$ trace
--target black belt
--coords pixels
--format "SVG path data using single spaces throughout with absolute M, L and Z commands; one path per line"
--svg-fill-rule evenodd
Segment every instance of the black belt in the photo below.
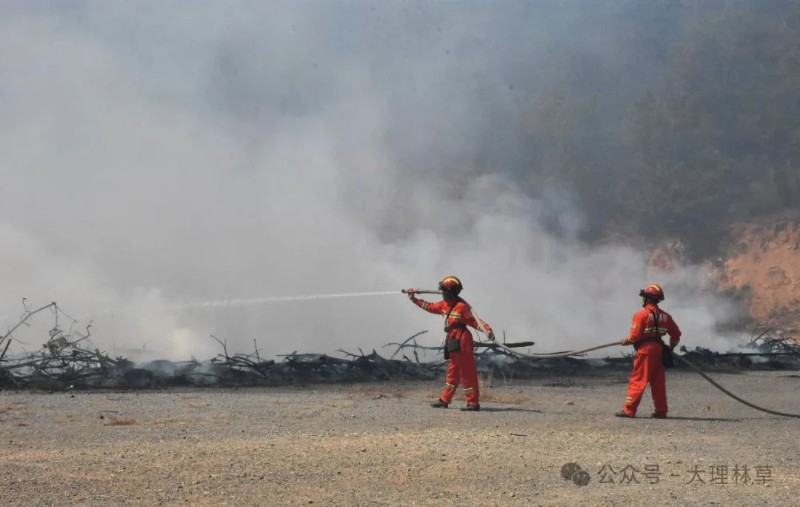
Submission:
M 639 346 L 644 343 L 651 342 L 659 342 L 663 344 L 664 343 L 661 336 L 657 336 L 653 337 L 650 337 L 644 338 L 633 343 L 635 351 L 637 349 L 638 349 Z

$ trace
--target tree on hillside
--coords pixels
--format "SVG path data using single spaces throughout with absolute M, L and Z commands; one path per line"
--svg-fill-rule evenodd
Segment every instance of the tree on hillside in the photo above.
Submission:
M 800 7 L 784 3 L 783 8 L 761 9 L 756 6 L 722 13 L 699 24 L 675 50 L 663 82 L 639 100 L 630 115 L 626 127 L 632 141 L 635 178 L 631 181 L 639 188 L 644 205 L 641 226 L 644 232 L 656 226 L 665 226 L 673 233 L 685 233 L 688 224 L 702 224 L 692 231 L 696 240 L 706 233 L 734 221 L 800 204 L 800 125 L 797 120 L 800 109 L 797 92 L 800 88 Z

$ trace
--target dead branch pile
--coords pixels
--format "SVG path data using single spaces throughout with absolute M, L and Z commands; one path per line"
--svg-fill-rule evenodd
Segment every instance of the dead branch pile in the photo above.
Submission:
M 283 385 L 295 383 L 354 382 L 360 381 L 398 379 L 399 380 L 423 380 L 435 378 L 442 365 L 441 361 L 434 363 L 417 363 L 383 358 L 373 350 L 368 355 L 359 349 L 359 355 L 342 350 L 338 350 L 347 358 L 339 358 L 324 354 L 294 352 L 277 356 L 284 359 L 279 362 L 263 359 L 257 346 L 252 354 L 228 354 L 226 341 L 212 336 L 223 347 L 223 353 L 208 362 L 205 382 L 196 373 L 190 382 L 197 383 L 232 385 Z
M 91 323 L 82 332 L 72 329 L 76 322 L 54 302 L 34 310 L 23 298 L 23 312 L 17 324 L 0 337 L 0 387 L 35 387 L 56 388 L 89 382 L 94 378 L 107 377 L 110 371 L 128 366 L 130 363 L 121 358 L 113 359 L 98 349 L 92 350 L 81 345 L 87 343 L 91 333 Z M 48 310 L 53 316 L 54 322 L 48 333 L 48 338 L 39 350 L 15 358 L 7 357 L 14 333 L 20 326 L 27 326 L 34 315 Z M 67 329 L 62 328 L 61 323 L 65 319 L 70 323 Z
M 794 339 L 785 337 L 780 331 L 770 327 L 762 328 L 757 326 L 753 331 L 751 340 L 740 348 L 748 352 L 719 353 L 700 347 L 690 350 L 680 347 L 686 354 L 686 358 L 709 369 L 726 369 L 741 370 L 745 369 L 778 370 L 789 370 L 800 369 L 800 345 Z
M 590 359 L 583 357 L 568 357 L 548 359 L 533 359 L 514 355 L 496 346 L 491 342 L 482 343 L 476 342 L 475 352 L 479 373 L 522 379 L 553 375 L 584 375 L 596 372 L 612 370 L 628 371 L 631 366 L 632 354 L 628 347 L 619 356 Z M 742 347 L 756 352 L 721 353 L 700 347 L 690 349 L 683 346 L 679 349 L 690 361 L 715 371 L 768 370 L 800 370 L 800 345 L 779 335 L 773 336 L 768 333 L 754 333 L 755 339 Z M 440 351 L 441 347 L 420 346 L 416 341 L 419 333 L 400 343 L 390 343 L 385 346 L 395 346 L 396 350 L 391 357 L 401 354 L 405 360 L 419 362 L 419 352 Z M 531 347 L 534 342 L 504 343 L 507 348 Z M 680 363 L 675 368 L 683 369 Z
M 753 332 L 753 339 L 746 346 L 746 347 L 755 349 L 762 353 L 777 354 L 783 354 L 795 356 L 800 356 L 800 343 L 794 338 L 785 337 L 781 330 L 769 327 L 762 330 L 758 328 Z
M 176 362 L 159 360 L 137 365 L 122 357 L 113 358 L 96 348 L 90 347 L 91 323 L 82 331 L 73 330 L 76 322 L 54 302 L 34 310 L 23 300 L 24 310 L 17 324 L 0 337 L 0 388 L 33 388 L 55 390 L 90 388 L 140 389 L 176 386 L 277 386 L 302 384 L 397 380 L 428 380 L 441 377 L 446 365 L 441 348 L 419 344 L 416 339 L 425 332 L 418 333 L 399 343 L 388 343 L 383 347 L 396 347 L 388 359 L 374 351 L 353 353 L 339 349 L 342 358 L 324 354 L 294 352 L 278 356 L 281 360 L 265 359 L 256 343 L 251 354 L 229 354 L 226 340 L 212 336 L 222 348 L 222 353 L 210 360 Z M 479 371 L 485 376 L 522 379 L 556 375 L 584 375 L 615 369 L 626 372 L 630 367 L 630 353 L 598 359 L 569 357 L 549 359 L 533 359 L 515 355 L 490 343 L 475 342 L 475 353 Z M 753 333 L 754 338 L 745 347 L 752 352 L 722 354 L 699 347 L 691 350 L 681 347 L 688 360 L 713 370 L 770 369 L 800 369 L 800 345 L 768 330 Z M 45 343 L 36 351 L 12 357 L 8 352 L 15 330 L 28 324 L 33 315 L 48 312 L 54 317 Z M 508 348 L 533 346 L 534 342 L 504 343 Z M 66 321 L 70 324 L 65 329 L 61 324 Z
M 350 382 L 395 379 L 423 380 L 435 378 L 442 366 L 442 361 L 426 364 L 384 358 L 375 352 L 354 354 L 340 350 L 347 358 L 337 358 L 325 354 L 293 353 L 284 355 L 282 362 L 263 358 L 257 345 L 253 354 L 228 354 L 227 342 L 212 336 L 222 347 L 223 353 L 208 361 L 173 362 L 159 359 L 138 366 L 122 357 L 113 358 L 98 349 L 87 347 L 91 333 L 91 323 L 82 333 L 72 329 L 76 322 L 54 302 L 35 310 L 23 299 L 23 312 L 18 323 L 0 337 L 0 388 L 32 388 L 53 390 L 92 388 L 139 389 L 174 386 L 269 386 L 332 382 Z M 21 326 L 30 326 L 30 320 L 36 315 L 49 311 L 54 321 L 45 343 L 37 350 L 12 357 L 8 352 L 15 333 Z M 69 327 L 63 330 L 61 322 L 69 321 Z

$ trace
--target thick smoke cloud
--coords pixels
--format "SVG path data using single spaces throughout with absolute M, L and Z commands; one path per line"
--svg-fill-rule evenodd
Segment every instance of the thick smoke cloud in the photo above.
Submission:
M 56 301 L 81 322 L 94 321 L 92 341 L 100 348 L 134 358 L 207 358 L 221 351 L 209 334 L 227 339 L 229 352 L 251 352 L 254 338 L 266 356 L 291 352 L 367 351 L 429 328 L 428 344 L 438 344 L 440 321 L 410 305 L 402 295 L 208 307 L 207 302 L 277 296 L 396 290 L 406 286 L 431 287 L 445 274 L 459 274 L 475 311 L 511 340 L 535 340 L 539 351 L 563 350 L 624 337 L 639 287 L 659 274 L 648 272 L 644 253 L 624 246 L 587 247 L 576 239 L 585 219 L 569 195 L 553 192 L 543 201 L 524 196 L 507 177 L 519 143 L 519 106 L 545 82 L 559 51 L 606 57 L 614 13 L 538 2 L 492 4 L 491 8 L 474 3 L 268 2 L 75 2 L 3 2 L 0 24 L 0 239 L 0 306 L 4 327 L 16 321 L 22 296 L 37 304 Z M 724 345 L 713 329 L 727 311 L 692 271 L 660 277 L 668 292 L 667 306 L 684 326 L 689 344 Z

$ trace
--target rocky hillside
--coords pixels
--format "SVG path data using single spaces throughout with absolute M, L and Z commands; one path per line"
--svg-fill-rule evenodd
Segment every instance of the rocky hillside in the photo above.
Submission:
M 743 316 L 743 323 L 770 327 L 784 335 L 800 341 L 800 218 L 794 217 L 758 223 L 738 224 L 730 229 L 730 242 L 725 255 L 707 261 L 704 265 L 706 274 L 718 290 L 740 300 L 747 314 Z M 649 259 L 651 265 L 668 272 L 690 263 L 684 245 L 679 241 L 667 241 L 653 249 Z
M 737 291 L 744 297 L 751 317 L 758 322 L 767 323 L 783 329 L 784 333 L 797 337 L 800 333 L 800 220 L 783 220 L 766 225 L 762 224 L 741 224 L 732 229 L 732 238 L 735 243 L 724 262 L 722 275 L 719 279 L 719 286 L 721 290 Z

